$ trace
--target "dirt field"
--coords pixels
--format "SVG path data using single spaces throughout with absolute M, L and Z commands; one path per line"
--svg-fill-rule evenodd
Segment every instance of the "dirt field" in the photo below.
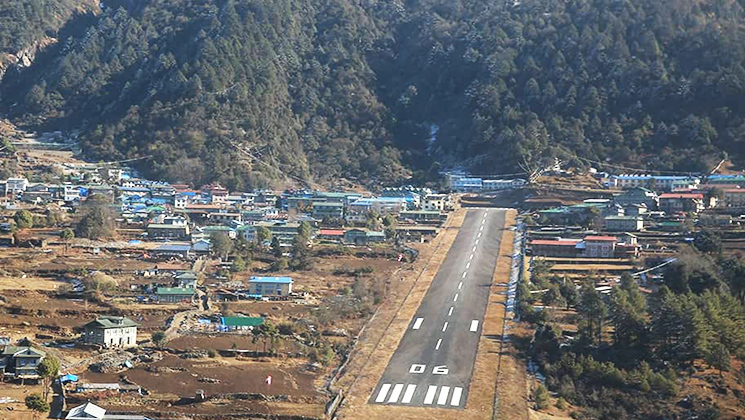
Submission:
M 24 402 L 26 396 L 35 393 L 41 393 L 41 385 L 26 385 L 22 386 L 18 384 L 0 383 L 0 398 L 7 397 L 17 400 L 17 402 L 6 404 L 0 404 L 0 419 L 7 420 L 29 420 L 36 419 L 35 415 L 32 411 L 27 409 Z M 11 412 L 8 408 L 12 408 Z
M 302 371 L 302 362 L 292 359 L 275 360 L 263 362 L 259 361 L 225 358 L 186 360 L 169 354 L 163 360 L 147 366 L 139 366 L 121 374 L 111 373 L 106 374 L 87 372 L 82 375 L 82 379 L 92 382 L 117 382 L 122 375 L 156 395 L 163 396 L 193 397 L 197 389 L 203 389 L 206 394 L 247 393 L 256 393 L 316 398 L 320 395 L 313 386 L 314 374 Z M 268 387 L 264 380 L 270 373 L 273 377 L 272 385 Z M 204 378 L 211 379 L 218 379 L 219 383 L 204 382 Z

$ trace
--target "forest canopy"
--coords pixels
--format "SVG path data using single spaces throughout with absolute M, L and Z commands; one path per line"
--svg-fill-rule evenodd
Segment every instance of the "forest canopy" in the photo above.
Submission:
M 144 157 L 138 164 L 148 175 L 197 184 L 216 180 L 234 188 L 271 185 L 289 178 L 328 184 L 342 176 L 365 183 L 395 182 L 433 167 L 464 167 L 480 173 L 513 172 L 523 163 L 558 155 L 579 164 L 607 160 L 657 170 L 703 171 L 724 156 L 739 161 L 745 150 L 745 111 L 742 99 L 745 88 L 743 6 L 737 1 L 705 2 L 690 0 L 525 0 L 521 2 L 441 0 L 378 1 L 332 0 L 109 0 L 100 14 L 73 16 L 57 34 L 61 41 L 47 48 L 29 68 L 7 73 L 0 84 L 0 111 L 22 125 L 81 131 L 81 145 L 90 158 L 108 160 Z

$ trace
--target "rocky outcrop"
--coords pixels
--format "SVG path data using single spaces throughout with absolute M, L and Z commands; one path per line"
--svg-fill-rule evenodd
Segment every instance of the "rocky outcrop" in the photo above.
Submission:
M 56 38 L 46 37 L 13 54 L 12 53 L 8 53 L 0 55 L 0 82 L 8 71 L 14 68 L 21 69 L 28 67 L 32 65 L 38 53 L 50 45 L 54 44 L 59 40 Z

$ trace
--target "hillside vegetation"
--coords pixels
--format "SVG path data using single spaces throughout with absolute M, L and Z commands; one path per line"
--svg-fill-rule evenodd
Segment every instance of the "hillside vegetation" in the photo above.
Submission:
M 736 162 L 745 152 L 743 95 L 745 87 L 743 9 L 741 1 L 651 0 L 526 0 L 521 2 L 444 0 L 377 1 L 373 0 L 108 0 L 100 15 L 74 17 L 60 33 L 61 42 L 47 49 L 28 70 L 6 75 L 0 87 L 3 112 L 19 123 L 64 129 L 80 129 L 84 149 L 92 158 L 106 160 L 145 157 L 138 165 L 150 175 L 197 184 L 216 180 L 233 187 L 272 185 L 289 177 L 329 184 L 342 176 L 370 184 L 398 181 L 412 174 L 425 176 L 444 166 L 463 166 L 482 173 L 514 172 L 520 165 L 555 155 L 571 159 L 606 160 L 662 170 L 702 170 L 728 153 Z

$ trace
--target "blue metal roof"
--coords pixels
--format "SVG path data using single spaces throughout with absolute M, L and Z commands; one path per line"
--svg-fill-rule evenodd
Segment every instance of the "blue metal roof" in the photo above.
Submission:
M 273 283 L 290 284 L 294 281 L 289 277 L 266 277 L 250 276 L 250 282 L 255 283 Z

